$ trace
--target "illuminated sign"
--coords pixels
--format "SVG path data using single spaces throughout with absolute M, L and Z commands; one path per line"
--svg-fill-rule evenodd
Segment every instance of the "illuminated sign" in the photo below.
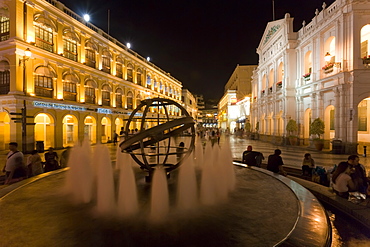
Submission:
M 62 110 L 82 111 L 86 111 L 87 110 L 86 107 L 77 106 L 73 105 L 68 105 L 64 104 L 54 103 L 46 102 L 34 101 L 33 104 L 36 107 L 46 108 L 50 108 Z
M 99 113 L 108 114 L 112 114 L 113 113 L 112 110 L 104 108 L 97 108 L 96 112 L 97 111 Z

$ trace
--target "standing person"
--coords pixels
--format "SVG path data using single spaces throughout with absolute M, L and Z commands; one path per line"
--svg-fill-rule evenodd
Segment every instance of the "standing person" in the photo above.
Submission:
M 341 162 L 336 169 L 333 174 L 332 179 L 333 184 L 332 185 L 335 193 L 340 196 L 346 198 L 348 198 L 349 194 L 349 191 L 355 191 L 356 189 L 355 183 L 350 176 L 352 172 L 351 167 L 348 162 Z
M 366 194 L 368 185 L 367 180 L 365 167 L 359 163 L 359 156 L 357 155 L 350 155 L 347 162 L 351 167 L 353 169 L 353 173 L 351 173 L 351 177 L 355 184 L 355 189 L 360 192 Z
M 59 158 L 57 154 L 51 146 L 48 151 L 44 154 L 45 160 L 45 172 L 47 172 L 55 170 L 59 168 L 58 162 L 57 159 Z
M 26 170 L 23 159 L 24 159 L 23 153 L 18 150 L 18 143 L 14 142 L 10 142 L 9 144 L 9 148 L 10 152 L 7 154 L 7 158 L 6 163 L 3 169 L 3 173 L 4 171 L 6 176 L 5 184 L 8 184 L 16 180 L 13 179 L 18 179 L 20 180 L 27 175 Z
M 29 172 L 29 176 L 33 176 L 38 175 L 42 173 L 43 173 L 42 165 L 41 163 L 41 159 L 40 155 L 39 155 L 37 150 L 33 150 L 28 158 L 28 160 L 27 164 Z
M 261 167 L 262 160 L 265 158 L 261 152 L 252 151 L 252 147 L 250 144 L 248 147 L 247 145 L 247 150 L 243 152 L 242 159 L 242 163 L 246 164 L 249 166 L 254 166 Z
M 310 153 L 306 153 L 302 162 L 302 172 L 304 176 L 311 176 L 312 174 L 312 172 L 315 167 L 315 162 L 313 158 L 311 157 Z
M 177 161 L 179 161 L 182 157 L 184 152 L 185 146 L 184 142 L 180 142 L 178 148 L 177 146 L 176 151 Z
M 218 128 L 216 132 L 217 140 L 218 146 L 220 143 L 221 132 Z
M 118 135 L 115 130 L 113 136 L 113 141 L 114 145 L 116 145 L 118 140 Z
M 281 155 L 280 157 L 281 151 L 280 149 L 276 149 L 272 155 L 269 155 L 268 159 L 267 170 L 271 171 L 275 173 L 278 173 L 285 176 L 288 174 L 284 171 L 283 166 L 284 165 Z

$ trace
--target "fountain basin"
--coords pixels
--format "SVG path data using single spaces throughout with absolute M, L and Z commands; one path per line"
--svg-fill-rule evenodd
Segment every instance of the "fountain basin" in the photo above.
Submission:
M 141 246 L 261 246 L 271 246 L 288 241 L 293 241 L 297 236 L 297 226 L 301 216 L 301 201 L 296 192 L 279 179 L 259 170 L 240 167 L 235 166 L 236 180 L 236 190 L 230 193 L 228 202 L 212 206 L 201 206 L 195 210 L 183 212 L 175 209 L 175 189 L 176 183 L 174 178 L 169 180 L 170 202 L 170 211 L 166 223 L 154 225 L 147 221 L 149 210 L 149 185 L 144 182 L 145 173 L 141 174 L 136 177 L 138 184 L 140 212 L 131 218 L 121 219 L 113 216 L 105 218 L 95 217 L 94 210 L 94 203 L 79 205 L 74 205 L 70 203 L 68 196 L 62 195 L 61 190 L 67 171 L 52 174 L 29 184 L 25 184 L 0 199 L 0 217 L 1 241 L 3 246 Z M 322 229 L 319 229 L 324 236 L 326 222 L 321 222 Z M 321 216 L 320 221 L 326 220 L 325 215 Z

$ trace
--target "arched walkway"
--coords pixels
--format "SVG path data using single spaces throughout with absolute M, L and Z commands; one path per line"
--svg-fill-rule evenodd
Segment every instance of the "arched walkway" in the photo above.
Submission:
M 54 126 L 54 120 L 52 116 L 48 114 L 44 113 L 40 113 L 36 115 L 34 119 L 34 123 L 36 123 L 34 127 L 34 137 L 36 142 L 39 141 L 43 141 L 44 143 L 44 148 L 46 149 L 50 147 L 54 147 L 55 145 L 54 141 L 55 137 Z

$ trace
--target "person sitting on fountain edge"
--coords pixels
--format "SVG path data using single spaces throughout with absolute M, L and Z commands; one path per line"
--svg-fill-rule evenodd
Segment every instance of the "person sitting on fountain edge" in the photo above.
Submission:
M 250 144 L 247 148 L 247 150 L 243 152 L 242 159 L 242 163 L 246 164 L 249 166 L 254 166 L 261 167 L 262 160 L 264 160 L 264 157 L 262 153 L 260 152 L 252 151 L 252 147 Z
M 280 149 L 276 149 L 272 155 L 269 155 L 268 159 L 267 170 L 271 171 L 275 173 L 278 173 L 284 176 L 285 176 L 288 174 L 284 171 L 283 166 L 284 165 L 281 155 L 280 157 L 281 151 Z

